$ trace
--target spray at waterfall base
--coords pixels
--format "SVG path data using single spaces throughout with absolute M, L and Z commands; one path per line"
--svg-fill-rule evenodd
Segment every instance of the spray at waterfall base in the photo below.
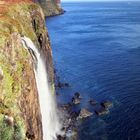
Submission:
M 61 129 L 61 127 L 58 116 L 58 111 L 56 105 L 55 97 L 54 94 L 53 94 L 48 82 L 48 78 L 45 64 L 43 60 L 43 58 L 38 50 L 34 44 L 30 39 L 30 38 L 24 36 L 24 37 L 20 38 L 22 39 L 22 43 L 26 50 L 27 49 L 29 51 L 32 57 L 34 64 L 34 70 L 37 87 L 39 96 L 40 107 L 42 116 L 43 135 L 43 140 L 53 140 L 57 139 L 57 135 L 62 134 Z

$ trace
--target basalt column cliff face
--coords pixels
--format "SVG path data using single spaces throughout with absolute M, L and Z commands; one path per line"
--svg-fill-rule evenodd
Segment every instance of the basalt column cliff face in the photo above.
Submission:
M 3 1 L 0 1 L 0 140 L 43 140 L 41 117 L 37 88 L 35 79 L 35 75 L 33 69 L 33 61 L 29 53 L 23 46 L 21 40 L 21 36 L 25 35 L 31 39 L 41 52 L 45 55 L 44 59 L 45 59 L 47 65 L 47 69 L 49 77 L 49 81 L 53 88 L 53 80 L 54 76 L 52 62 L 52 58 L 49 37 L 45 25 L 44 15 L 40 7 L 34 3 L 30 1 L 26 0 L 25 1 L 21 0 L 7 0 Z

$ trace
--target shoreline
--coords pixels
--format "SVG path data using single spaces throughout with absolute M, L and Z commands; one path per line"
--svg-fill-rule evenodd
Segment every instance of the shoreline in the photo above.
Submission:
M 55 13 L 51 15 L 47 16 L 45 16 L 45 19 L 52 17 L 54 17 L 62 15 L 66 13 L 66 11 L 62 9 L 64 11 L 61 11 L 61 12 L 57 14 Z

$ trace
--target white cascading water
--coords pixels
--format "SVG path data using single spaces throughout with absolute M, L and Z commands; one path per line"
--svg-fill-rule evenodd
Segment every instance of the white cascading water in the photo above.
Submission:
M 22 42 L 25 48 L 28 49 L 32 56 L 34 60 L 36 65 L 34 69 L 37 86 L 39 97 L 40 106 L 42 118 L 43 132 L 43 140 L 56 140 L 57 138 L 57 134 L 58 134 L 62 133 L 60 132 L 61 126 L 59 122 L 57 111 L 54 94 L 52 92 L 49 88 L 48 78 L 47 77 L 47 73 L 44 61 L 35 45 L 34 44 L 30 39 L 30 38 L 24 36 L 24 37 L 20 38 L 22 39 Z

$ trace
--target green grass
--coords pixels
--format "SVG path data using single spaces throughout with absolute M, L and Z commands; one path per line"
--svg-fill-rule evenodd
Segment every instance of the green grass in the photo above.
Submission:
M 0 114 L 0 127 L 1 125 L 0 130 L 0 140 L 24 140 L 25 138 L 24 126 L 23 122 L 19 120 L 12 126 L 8 125 L 5 120 L 5 116 L 2 114 Z

